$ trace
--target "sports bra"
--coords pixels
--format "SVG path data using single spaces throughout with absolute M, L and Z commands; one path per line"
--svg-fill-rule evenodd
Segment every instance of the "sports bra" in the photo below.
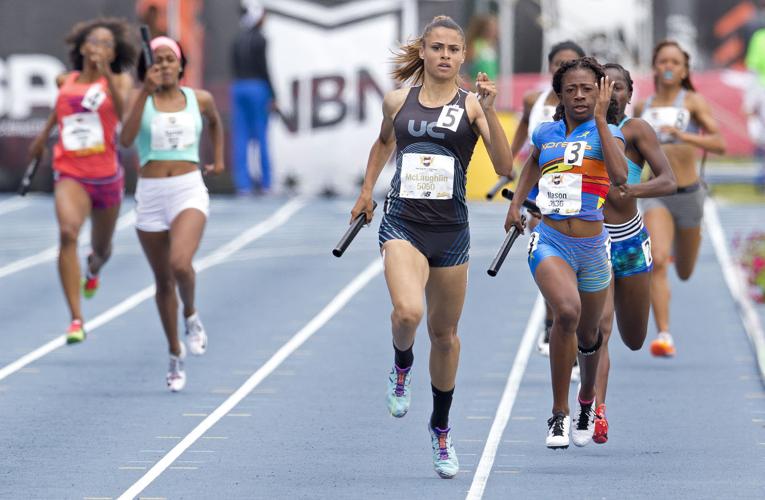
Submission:
M 139 162 L 142 167 L 150 161 L 154 160 L 199 162 L 199 144 L 201 133 L 203 127 L 201 115 L 194 90 L 188 87 L 180 87 L 186 99 L 186 106 L 183 110 L 175 112 L 161 112 L 155 108 L 152 95 L 148 97 L 145 104 L 141 121 L 141 125 L 136 142 L 139 158 Z
M 661 127 L 673 127 L 685 132 L 694 133 L 699 133 L 700 129 L 699 125 L 692 117 L 691 113 L 685 106 L 686 89 L 681 89 L 671 106 L 663 106 L 653 107 L 652 104 L 655 96 L 650 96 L 647 100 L 641 118 L 650 124 L 658 136 L 660 143 L 665 144 L 675 144 L 683 142 L 668 134 L 661 131 Z

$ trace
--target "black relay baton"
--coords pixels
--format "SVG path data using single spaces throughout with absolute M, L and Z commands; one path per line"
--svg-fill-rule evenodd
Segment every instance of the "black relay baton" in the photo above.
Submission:
M 32 181 L 37 171 L 41 161 L 41 157 L 37 157 L 30 162 L 25 171 L 18 189 L 18 195 L 25 196 L 29 190 L 31 186 Z
M 494 277 L 498 274 L 499 270 L 508 254 L 511 248 L 518 237 L 521 234 L 514 225 L 507 234 L 497 254 L 487 270 L 488 276 Z
M 501 176 L 493 187 L 487 192 L 486 197 L 487 200 L 492 200 L 500 190 L 504 186 L 510 182 L 512 182 L 510 178 L 506 176 Z
M 527 209 L 531 212 L 541 215 L 541 212 L 539 208 L 535 203 L 528 200 L 524 200 L 522 204 Z M 505 198 L 509 200 L 513 200 L 514 194 L 510 189 L 503 189 L 501 194 Z
M 149 27 L 145 24 L 140 25 L 141 42 L 142 52 L 146 70 L 154 64 L 153 55 L 150 44 L 150 34 Z
M 355 237 L 360 230 L 366 223 L 366 214 L 363 212 L 357 216 L 351 224 L 336 246 L 332 251 L 332 254 L 337 257 L 341 257 Z M 378 204 L 373 200 L 373 212 Z

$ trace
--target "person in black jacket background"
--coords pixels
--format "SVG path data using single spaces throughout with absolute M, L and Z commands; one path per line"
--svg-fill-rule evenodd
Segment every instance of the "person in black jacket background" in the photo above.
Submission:
M 242 0 L 240 27 L 232 45 L 232 53 L 233 82 L 231 92 L 232 102 L 231 106 L 234 171 L 234 182 L 238 194 L 251 194 L 254 187 L 257 193 L 268 193 L 271 189 L 271 169 L 267 131 L 270 111 L 275 107 L 275 95 L 267 64 L 267 43 L 262 31 L 265 15 L 265 11 L 260 2 L 253 0 Z M 255 140 L 258 146 L 261 171 L 260 178 L 255 187 L 248 166 L 248 146 L 251 140 Z

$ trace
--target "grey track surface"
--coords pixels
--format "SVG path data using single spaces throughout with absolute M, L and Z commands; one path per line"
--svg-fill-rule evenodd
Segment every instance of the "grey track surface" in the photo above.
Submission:
M 392 358 L 389 321 L 390 301 L 380 274 L 237 407 L 213 427 L 142 493 L 142 497 L 211 499 L 376 498 L 458 499 L 466 496 L 537 292 L 525 261 L 525 238 L 520 238 L 497 279 L 484 273 L 501 240 L 505 204 L 471 204 L 472 251 L 468 296 L 460 326 L 462 352 L 451 422 L 463 470 L 453 481 L 439 480 L 432 471 L 426 426 L 431 404 L 427 371 L 428 341 L 423 324 L 415 348 L 412 411 L 401 421 L 388 416 L 382 399 Z M 54 498 L 117 497 L 228 396 L 377 256 L 376 222 L 362 232 L 343 258 L 335 259 L 329 252 L 344 228 L 352 200 L 312 200 L 292 220 L 198 276 L 198 308 L 211 337 L 208 354 L 187 361 L 188 385 L 180 395 L 165 391 L 166 346 L 152 299 L 94 331 L 83 345 L 60 348 L 0 382 L 0 498 Z M 765 397 L 747 340 L 707 237 L 694 276 L 688 284 L 673 279 L 672 329 L 679 350 L 676 360 L 653 360 L 646 350 L 630 353 L 614 334 L 608 404 L 610 442 L 553 453 L 543 446 L 551 400 L 548 360 L 532 353 L 483 498 L 765 498 Z M 64 332 L 68 319 L 54 263 L 50 261 L 0 279 L 1 367 Z M 35 195 L 25 207 L 0 215 L 0 266 L 55 245 L 56 231 L 51 198 Z M 92 318 L 153 281 L 132 228 L 116 233 L 113 259 L 104 270 L 98 296 L 84 304 L 86 317 Z M 287 200 L 215 198 L 199 258 L 276 211 Z M 765 210 L 723 205 L 720 210 L 728 237 L 762 223 Z

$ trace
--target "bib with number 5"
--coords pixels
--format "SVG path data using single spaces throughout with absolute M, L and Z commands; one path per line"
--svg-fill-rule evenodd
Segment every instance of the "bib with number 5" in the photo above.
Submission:
M 152 119 L 151 126 L 151 149 L 158 151 L 164 151 L 183 150 L 195 144 L 196 140 L 196 130 L 194 120 L 190 113 L 184 111 L 171 113 L 159 113 Z
M 444 105 L 438 120 L 436 126 L 440 128 L 445 128 L 453 132 L 457 131 L 461 119 L 465 109 L 455 105 Z
M 571 173 L 553 173 L 543 175 L 539 182 L 539 193 L 536 200 L 542 214 L 576 215 L 581 211 L 582 199 L 582 175 Z
M 402 158 L 400 178 L 401 182 L 399 195 L 401 198 L 418 199 L 444 200 L 451 199 L 453 194 L 454 172 L 454 158 L 449 156 L 433 154 L 405 153 Z

